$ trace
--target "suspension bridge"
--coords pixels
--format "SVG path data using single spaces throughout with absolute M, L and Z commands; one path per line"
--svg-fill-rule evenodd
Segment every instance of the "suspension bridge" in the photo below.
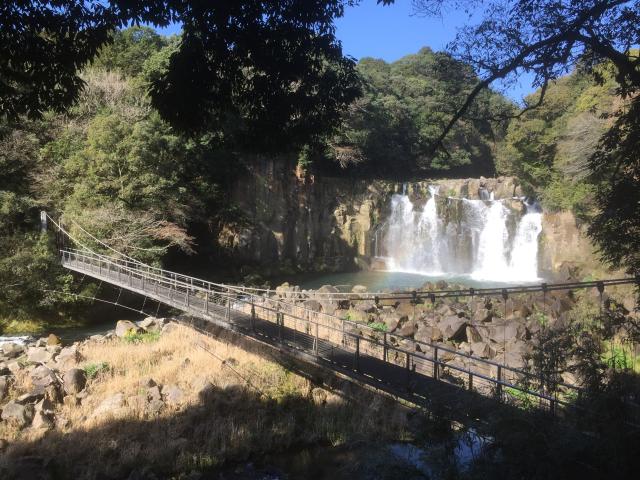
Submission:
M 480 357 L 440 343 L 421 341 L 328 313 L 305 307 L 301 291 L 280 295 L 271 290 L 216 283 L 145 264 L 118 252 L 83 229 L 84 233 L 112 253 L 105 255 L 94 251 L 72 236 L 57 222 L 47 216 L 61 236 L 79 248 L 60 248 L 60 260 L 64 268 L 136 294 L 181 311 L 205 324 L 215 325 L 274 347 L 284 353 L 387 392 L 421 406 L 429 406 L 434 396 L 450 398 L 460 397 L 462 393 L 476 402 L 485 400 L 516 403 L 525 398 L 540 408 L 555 412 L 571 404 L 570 400 L 581 394 L 580 386 L 553 380 L 552 388 L 532 373 L 505 363 Z M 637 278 L 499 288 L 383 293 L 378 292 L 350 293 L 313 292 L 311 298 L 337 302 L 380 302 L 385 299 L 408 300 L 414 304 L 430 301 L 434 307 L 438 299 L 450 297 L 499 296 L 506 298 L 514 294 L 586 288 L 597 289 L 601 294 L 607 286 L 637 283 Z

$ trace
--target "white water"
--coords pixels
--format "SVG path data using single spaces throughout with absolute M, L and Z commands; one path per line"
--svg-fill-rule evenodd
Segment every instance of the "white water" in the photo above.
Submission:
M 422 208 L 416 208 L 406 194 L 392 195 L 390 216 L 387 222 L 384 240 L 384 253 L 387 258 L 387 268 L 392 271 L 409 272 L 432 276 L 452 276 L 467 275 L 475 280 L 506 282 L 529 282 L 539 280 L 537 260 L 538 254 L 538 238 L 542 228 L 542 214 L 536 205 L 525 205 L 527 211 L 523 214 L 510 210 L 501 200 L 483 200 L 451 199 L 437 203 L 437 187 L 429 187 L 430 196 Z M 443 213 L 445 208 L 450 210 L 448 216 Z M 457 206 L 452 202 L 463 202 Z

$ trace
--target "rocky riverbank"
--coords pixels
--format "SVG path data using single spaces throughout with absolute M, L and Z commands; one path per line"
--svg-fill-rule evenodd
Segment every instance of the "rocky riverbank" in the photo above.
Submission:
M 337 287 L 326 285 L 317 290 L 302 290 L 298 287 L 285 283 L 276 288 L 271 298 L 285 300 L 314 311 L 334 315 L 348 321 L 345 330 L 365 336 L 371 335 L 372 328 L 380 335 L 384 332 L 391 333 L 388 340 L 393 344 L 401 344 L 403 336 L 427 344 L 443 346 L 517 368 L 525 367 L 536 345 L 540 344 L 540 333 L 544 330 L 560 330 L 575 322 L 593 321 L 601 307 L 614 309 L 625 314 L 631 314 L 635 299 L 632 288 L 611 289 L 611 293 L 626 300 L 617 302 L 605 292 L 601 298 L 597 291 L 576 291 L 568 290 L 509 295 L 506 299 L 500 296 L 446 297 L 431 302 L 428 291 L 463 290 L 461 286 L 441 282 L 424 284 L 414 302 L 409 291 L 403 299 L 385 297 L 384 291 L 373 299 L 364 286 L 353 286 L 351 295 L 340 297 L 330 295 L 340 293 Z M 464 367 L 467 360 L 444 351 L 438 359 L 453 366 Z M 569 383 L 580 383 L 572 374 L 566 371 L 562 378 Z M 433 352 L 428 346 L 417 343 L 415 348 L 429 355 Z
M 338 396 L 287 370 L 274 361 L 232 345 L 229 339 L 216 340 L 172 321 L 151 317 L 139 323 L 119 321 L 114 331 L 63 346 L 55 335 L 0 346 L 0 478 L 13 478 L 201 478 L 201 472 L 213 471 L 270 452 L 279 452 L 308 445 L 341 445 L 361 441 L 396 441 L 407 437 L 408 410 L 376 395 L 350 397 Z

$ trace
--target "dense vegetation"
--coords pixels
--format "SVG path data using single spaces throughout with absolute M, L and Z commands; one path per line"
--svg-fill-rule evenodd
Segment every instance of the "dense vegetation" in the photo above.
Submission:
M 602 66 L 600 70 L 603 77 L 602 84 L 596 84 L 590 75 L 579 69 L 548 85 L 543 104 L 524 113 L 510 123 L 505 140 L 501 145 L 497 157 L 497 170 L 503 174 L 514 175 L 521 181 L 526 192 L 541 198 L 545 207 L 551 210 L 569 209 L 584 219 L 594 212 L 594 180 L 590 177 L 589 160 L 596 150 L 599 140 L 611 122 L 607 119 L 623 102 L 615 96 L 616 85 L 611 70 Z M 527 99 L 529 104 L 534 104 L 541 94 L 539 90 Z
M 362 174 L 366 173 L 388 177 L 438 175 L 440 171 L 450 175 L 492 175 L 495 171 L 493 159 L 497 142 L 503 139 L 506 121 L 491 121 L 512 112 L 515 107 L 501 95 L 487 90 L 478 99 L 469 115 L 455 126 L 443 149 L 433 152 L 433 143 L 456 108 L 463 101 L 478 80 L 470 66 L 454 60 L 448 55 L 423 48 L 416 54 L 406 56 L 392 63 L 370 58 L 362 59 L 356 67 L 364 82 L 364 95 L 350 105 L 337 132 L 326 140 L 327 157 Z

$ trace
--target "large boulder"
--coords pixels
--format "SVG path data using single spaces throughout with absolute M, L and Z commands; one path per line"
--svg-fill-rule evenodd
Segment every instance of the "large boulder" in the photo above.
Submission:
M 85 388 L 86 384 L 86 375 L 84 370 L 77 368 L 73 368 L 64 373 L 63 377 L 64 389 L 67 394 L 76 394 L 80 392 Z
M 354 285 L 351 291 L 352 291 L 352 293 L 362 294 L 367 292 L 368 290 L 369 289 L 365 286 L 361 285 Z
M 54 371 L 44 365 L 39 365 L 31 370 L 30 374 L 31 382 L 34 386 L 38 386 L 45 387 L 49 385 L 57 383 L 57 378 Z
M 405 316 L 399 321 L 403 322 L 400 327 L 396 333 L 401 336 L 406 337 L 413 337 L 416 332 L 418 328 L 417 322 L 413 320 L 408 320 Z
M 53 353 L 49 351 L 44 347 L 30 347 L 27 351 L 27 361 L 34 363 L 47 363 L 53 360 Z
M 392 332 L 396 330 L 401 320 L 400 315 L 393 313 L 387 313 L 380 317 L 382 321 L 386 326 L 388 332 Z
M 23 405 L 14 401 L 11 401 L 2 407 L 2 412 L 1 419 L 19 428 L 23 428 L 30 424 L 34 415 L 34 410 L 32 405 Z
M 79 352 L 75 344 L 68 347 L 62 348 L 60 352 L 56 358 L 56 362 L 59 368 L 65 369 L 75 364 L 80 358 Z
M 473 322 L 478 323 L 490 321 L 492 317 L 492 313 L 486 308 L 483 307 L 476 309 L 474 313 L 472 318 Z
M 322 308 L 322 306 L 320 302 L 314 299 L 309 299 L 304 301 L 302 305 L 304 309 L 310 310 L 314 312 L 320 312 Z
M 353 306 L 352 308 L 358 311 L 364 312 L 367 313 L 374 313 L 376 310 L 376 306 L 373 300 L 362 300 L 360 301 L 355 301 L 353 302 Z
M 438 327 L 443 334 L 443 338 L 447 340 L 462 340 L 466 333 L 467 320 L 463 318 L 453 315 L 451 315 L 442 319 L 439 323 Z
M 61 345 L 62 342 L 61 341 L 55 334 L 51 333 L 52 334 L 49 334 L 46 340 L 46 342 L 48 346 Z
M 328 293 L 330 294 L 339 293 L 339 290 L 335 287 L 331 285 L 324 285 L 318 289 L 317 292 L 326 294 Z
M 146 331 L 157 332 L 161 331 L 164 325 L 166 324 L 167 320 L 163 318 L 159 318 L 150 316 L 139 322 L 138 325 Z
M 10 359 L 15 358 L 19 356 L 23 353 L 25 349 L 23 345 L 12 342 L 4 343 L 0 348 L 5 357 Z
M 419 324 L 417 331 L 414 335 L 414 340 L 422 342 L 429 343 L 441 341 L 443 337 L 442 333 L 438 327 L 429 325 Z
M 137 333 L 143 330 L 133 322 L 128 320 L 119 320 L 116 325 L 115 332 L 116 336 L 121 337 L 125 337 L 130 332 Z
M 120 414 L 124 412 L 124 396 L 121 392 L 111 396 L 104 399 L 93 412 L 93 417 L 108 416 L 115 416 Z

